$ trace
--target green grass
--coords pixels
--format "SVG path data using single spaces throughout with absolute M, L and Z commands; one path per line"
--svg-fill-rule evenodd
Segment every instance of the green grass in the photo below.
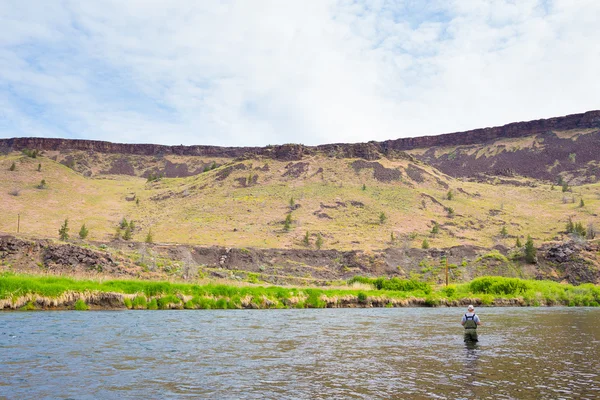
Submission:
M 299 288 L 268 286 L 231 286 L 219 284 L 198 285 L 163 282 L 131 281 L 115 280 L 103 282 L 56 277 L 46 277 L 6 274 L 0 275 L 0 299 L 16 301 L 21 297 L 32 296 L 59 298 L 67 291 L 76 293 L 115 292 L 131 296 L 123 298 L 123 306 L 132 309 L 169 309 L 174 308 L 199 309 L 270 308 L 321 308 L 340 305 L 340 298 L 352 299 L 357 304 L 368 304 L 373 298 L 386 299 L 381 305 L 386 306 L 396 300 L 420 299 L 423 305 L 434 306 L 472 301 L 484 305 L 493 305 L 496 300 L 514 299 L 519 304 L 533 306 L 545 305 L 600 306 L 600 287 L 590 284 L 576 286 L 547 281 L 522 280 L 517 278 L 491 277 L 478 278 L 469 283 L 436 288 L 424 283 L 409 280 L 355 277 L 351 279 L 347 287 L 331 288 Z M 80 299 L 75 304 L 74 308 L 78 310 L 89 309 L 85 301 Z M 34 302 L 29 301 L 20 307 L 32 310 Z M 351 285 L 357 283 L 363 284 L 360 289 L 354 289 Z

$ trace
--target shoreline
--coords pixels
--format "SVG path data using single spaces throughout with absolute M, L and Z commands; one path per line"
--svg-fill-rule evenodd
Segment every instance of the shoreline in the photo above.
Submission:
M 0 310 L 101 310 L 150 309 L 268 309 L 422 307 L 462 307 L 472 304 L 479 307 L 572 306 L 600 306 L 600 286 L 589 284 L 575 286 L 548 281 L 538 281 L 499 277 L 480 277 L 468 283 L 438 287 L 422 282 L 396 279 L 355 277 L 342 287 L 319 288 L 223 284 L 208 283 L 203 285 L 197 284 L 126 280 L 113 280 L 100 282 L 52 276 L 37 276 L 0 274 Z

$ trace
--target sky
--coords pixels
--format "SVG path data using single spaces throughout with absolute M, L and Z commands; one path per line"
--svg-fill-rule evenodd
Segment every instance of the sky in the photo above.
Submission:
M 28 0 L 1 0 L 0 11 L 0 138 L 23 137 L 50 137 L 177 145 L 260 146 L 290 143 L 310 145 L 375 141 L 453 132 L 600 109 L 600 3 L 596 0 L 515 0 L 511 1 L 457 0 L 430 1 L 418 0 L 228 0 L 218 1 L 98 0 L 90 1 Z

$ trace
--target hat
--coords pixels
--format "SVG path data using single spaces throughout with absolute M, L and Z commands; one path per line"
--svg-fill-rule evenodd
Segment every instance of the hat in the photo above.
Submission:
M 468 305 L 468 310 L 474 310 L 474 306 L 472 305 Z

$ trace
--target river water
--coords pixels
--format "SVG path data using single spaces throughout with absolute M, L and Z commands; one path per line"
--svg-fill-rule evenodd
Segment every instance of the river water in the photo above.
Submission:
M 460 319 L 464 310 L 453 308 L 411 308 L 407 309 L 378 309 L 123 311 L 0 312 L 0 398 L 16 399 L 65 398 L 82 399 L 175 398 L 246 399 L 600 399 L 600 309 L 582 308 L 481 308 L 476 311 L 484 324 L 479 330 L 480 341 L 474 348 L 463 343 Z

